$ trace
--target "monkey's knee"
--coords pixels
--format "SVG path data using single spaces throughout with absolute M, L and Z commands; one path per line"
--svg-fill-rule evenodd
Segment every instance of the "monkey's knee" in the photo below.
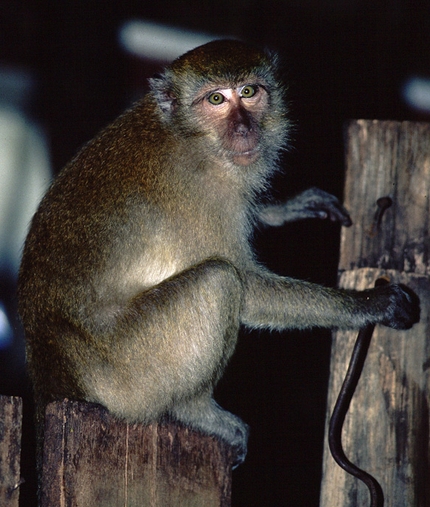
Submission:
M 238 332 L 240 321 L 240 314 L 244 296 L 244 287 L 239 272 L 232 263 L 223 259 L 214 258 L 206 260 L 179 275 L 173 282 L 182 288 L 181 294 L 182 300 L 178 308 L 181 314 L 189 310 L 189 318 L 197 320 L 202 330 L 208 337 L 212 337 L 215 341 L 224 340 L 226 333 L 233 334 Z
M 226 290 L 242 291 L 242 281 L 239 272 L 235 266 L 230 262 L 221 258 L 213 258 L 204 261 L 191 269 L 197 273 L 197 277 L 204 279 L 209 283 L 214 285 L 214 290 L 216 285 L 219 289 Z

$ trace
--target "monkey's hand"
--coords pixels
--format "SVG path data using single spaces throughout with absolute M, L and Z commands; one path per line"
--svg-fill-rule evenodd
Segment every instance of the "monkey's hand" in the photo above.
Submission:
M 348 227 L 352 225 L 352 222 L 348 212 L 341 204 L 336 197 L 316 187 L 312 187 L 283 203 L 275 205 L 271 205 L 261 208 L 258 216 L 261 222 L 267 225 L 274 226 L 280 226 L 287 222 L 297 221 L 310 218 L 328 219 L 339 222 L 344 226 Z
M 410 329 L 420 318 L 420 302 L 418 296 L 409 288 L 402 284 L 389 284 L 365 291 L 359 294 L 365 297 L 370 306 L 372 311 L 381 316 L 378 322 L 384 325 L 395 329 L 402 330 Z

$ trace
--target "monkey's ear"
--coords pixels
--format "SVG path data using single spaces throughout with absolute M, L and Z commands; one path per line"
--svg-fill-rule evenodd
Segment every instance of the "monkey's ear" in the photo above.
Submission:
M 170 114 L 174 112 L 177 103 L 176 98 L 173 93 L 170 81 L 166 75 L 162 74 L 156 74 L 151 78 L 149 80 L 149 84 L 152 92 L 157 101 L 160 108 L 162 112 Z

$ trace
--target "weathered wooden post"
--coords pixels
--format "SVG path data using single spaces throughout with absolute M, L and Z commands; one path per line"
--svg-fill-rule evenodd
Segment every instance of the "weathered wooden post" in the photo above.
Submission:
M 430 503 L 429 401 L 430 341 L 429 337 L 430 271 L 430 124 L 406 122 L 358 121 L 350 122 L 347 132 L 345 204 L 351 213 L 355 225 L 342 231 L 340 263 L 340 287 L 362 289 L 372 287 L 377 276 L 386 275 L 393 281 L 408 284 L 421 298 L 421 322 L 411 330 L 402 332 L 378 326 L 375 330 L 365 366 L 344 425 L 343 443 L 346 454 L 351 461 L 374 476 L 383 487 L 386 507 L 428 507 Z M 365 486 L 336 465 L 329 453 L 326 438 L 320 507 L 368 507 L 369 495 Z M 357 332 L 336 332 L 333 339 L 328 405 L 329 416 L 343 380 Z M 376 200 L 385 196 L 390 196 L 394 204 L 375 222 Z
M 214 439 L 173 424 L 155 424 L 147 426 L 139 424 L 129 424 L 117 420 L 100 406 L 66 400 L 48 405 L 46 416 L 41 507 L 64 506 L 89 507 L 229 507 L 231 503 L 231 454 L 228 448 Z
M 18 507 L 19 503 L 20 469 L 21 443 L 22 423 L 22 399 L 17 397 L 0 396 L 0 507 Z

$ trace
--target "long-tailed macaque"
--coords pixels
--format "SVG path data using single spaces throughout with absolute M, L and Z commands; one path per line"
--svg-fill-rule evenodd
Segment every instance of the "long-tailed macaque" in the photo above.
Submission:
M 328 217 L 350 226 L 348 213 L 333 196 L 314 188 L 283 204 L 263 206 L 258 196 L 266 188 L 288 139 L 289 122 L 275 57 L 238 41 L 214 41 L 182 55 L 161 75 L 150 80 L 151 92 L 88 143 L 60 174 L 47 193 L 33 219 L 25 245 L 19 279 L 19 309 L 25 328 L 29 369 L 39 406 L 65 397 L 99 403 L 121 419 L 148 422 L 168 416 L 205 433 L 222 438 L 235 448 L 237 464 L 245 459 L 248 428 L 239 418 L 220 408 L 212 398 L 213 389 L 235 348 L 239 327 L 280 329 L 321 327 L 334 328 L 359 328 L 369 323 L 380 323 L 396 329 L 407 329 L 420 319 L 418 298 L 404 286 L 394 285 L 358 292 L 335 289 L 276 275 L 257 263 L 249 240 L 256 222 L 272 225 L 309 217 Z

